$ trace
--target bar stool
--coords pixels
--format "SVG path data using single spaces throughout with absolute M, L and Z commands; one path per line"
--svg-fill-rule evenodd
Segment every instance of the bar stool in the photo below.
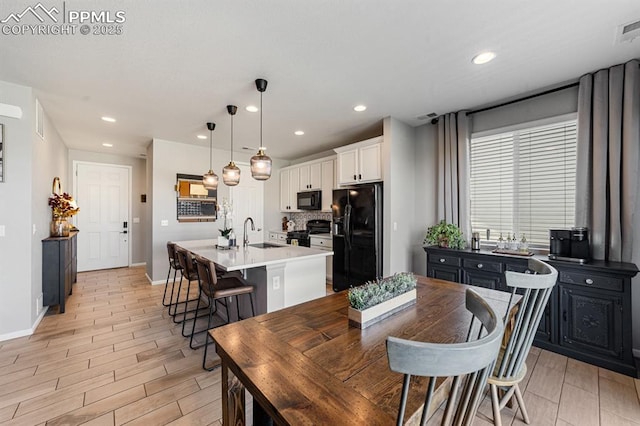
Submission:
M 175 256 L 175 250 L 176 244 L 169 241 L 167 243 L 168 260 L 169 262 L 169 268 L 164 291 L 163 300 L 162 302 L 164 307 L 169 307 L 169 310 L 172 303 L 174 290 L 177 273 L 181 268 L 179 263 Z M 169 283 L 169 279 L 171 275 L 172 269 L 174 273 L 173 282 L 169 301 L 167 302 L 166 298 L 167 294 L 167 290 Z
M 210 371 L 217 367 L 217 365 L 207 368 L 206 365 L 206 359 L 209 342 L 209 335 L 208 330 L 212 329 L 212 319 L 217 311 L 217 303 L 221 304 L 225 308 L 226 314 L 226 321 L 222 326 L 231 322 L 227 298 L 231 298 L 235 296 L 237 316 L 238 320 L 245 319 L 240 316 L 239 303 L 239 295 L 248 295 L 251 308 L 251 315 L 254 316 L 255 312 L 252 294 L 253 294 L 254 288 L 240 276 L 233 274 L 225 275 L 220 279 L 216 274 L 215 264 L 207 259 L 196 255 L 195 259 L 200 279 L 201 294 L 204 294 L 208 298 L 209 311 L 207 328 L 196 332 L 194 320 L 191 336 L 190 346 L 192 347 L 194 334 L 205 332 L 206 335 L 204 344 L 198 347 L 204 346 L 203 365 L 203 369 Z
M 173 319 L 174 323 L 182 323 L 182 333 L 183 337 L 190 337 L 185 332 L 185 325 L 184 323 L 187 318 L 187 314 L 192 313 L 197 317 L 198 308 L 194 309 L 188 309 L 189 302 L 195 302 L 200 300 L 200 293 L 197 298 L 189 299 L 190 294 L 191 282 L 195 281 L 199 281 L 198 272 L 195 267 L 193 257 L 191 253 L 183 248 L 176 245 L 175 255 L 181 267 L 181 278 L 178 287 L 178 293 L 176 297 L 175 310 L 174 309 Z M 186 300 L 179 301 L 180 294 L 182 287 L 182 282 L 183 278 L 187 280 Z M 177 305 L 184 304 L 184 309 L 179 313 L 177 311 Z M 180 320 L 178 315 L 182 313 L 182 317 Z

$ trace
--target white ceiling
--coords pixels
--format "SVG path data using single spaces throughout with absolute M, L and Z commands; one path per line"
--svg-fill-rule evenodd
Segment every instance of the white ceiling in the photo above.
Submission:
M 273 158 L 294 159 L 381 133 L 381 118 L 390 115 L 416 127 L 427 122 L 416 118 L 430 112 L 443 113 L 483 105 L 569 81 L 585 73 L 640 57 L 640 38 L 621 44 L 615 43 L 617 26 L 640 19 L 640 1 L 634 0 L 427 1 L 423 0 L 296 0 L 84 1 L 66 0 L 66 10 L 123 10 L 126 16 L 122 35 L 0 35 L 0 80 L 32 87 L 67 145 L 76 149 L 140 156 L 153 137 L 205 146 L 210 142 L 196 139 L 196 134 L 208 135 L 205 122 L 215 121 L 214 147 L 228 148 L 230 129 L 226 105 L 230 103 L 240 106 L 234 121 L 235 148 L 259 146 L 259 114 L 244 111 L 246 105 L 260 103 L 254 80 L 262 77 L 270 82 L 264 96 L 264 144 Z M 1 0 L 0 20 L 38 2 Z M 496 51 L 497 59 L 483 66 L 472 65 L 471 58 L 483 49 Z M 62 0 L 43 0 L 44 6 L 62 8 Z M 353 106 L 362 103 L 369 107 L 364 113 L 353 112 Z M 103 114 L 117 118 L 115 125 L 99 120 Z M 299 129 L 306 131 L 302 137 L 292 134 Z M 104 142 L 113 143 L 113 149 L 101 147 Z

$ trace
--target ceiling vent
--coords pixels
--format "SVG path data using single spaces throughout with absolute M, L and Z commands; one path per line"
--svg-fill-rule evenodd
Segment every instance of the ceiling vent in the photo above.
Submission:
M 616 34 L 616 43 L 630 42 L 637 37 L 640 37 L 640 20 L 635 20 L 637 21 L 627 23 L 622 25 L 618 26 Z
M 417 117 L 418 120 L 428 120 L 426 119 L 437 117 L 437 114 L 434 112 L 430 112 L 432 113 L 425 114 Z

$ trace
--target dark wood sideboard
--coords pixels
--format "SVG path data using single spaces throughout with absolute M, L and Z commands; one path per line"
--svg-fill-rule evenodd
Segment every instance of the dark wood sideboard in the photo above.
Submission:
M 638 369 L 632 353 L 632 327 L 631 280 L 638 272 L 636 265 L 631 263 L 607 262 L 596 260 L 584 265 L 563 261 L 552 261 L 543 256 L 538 256 L 540 260 L 547 262 L 558 270 L 558 282 L 553 291 L 537 333 L 534 345 L 576 359 L 638 378 Z M 507 291 L 504 271 L 526 272 L 528 257 L 495 254 L 487 250 L 473 251 L 469 249 L 459 250 L 434 247 L 424 247 L 427 257 L 427 276 L 483 287 Z
M 77 280 L 77 232 L 71 232 L 68 237 L 52 237 L 42 240 L 42 257 L 43 261 L 42 268 L 42 279 L 43 301 L 43 306 L 59 305 L 59 312 L 64 314 L 66 297 L 72 293 L 72 286 Z

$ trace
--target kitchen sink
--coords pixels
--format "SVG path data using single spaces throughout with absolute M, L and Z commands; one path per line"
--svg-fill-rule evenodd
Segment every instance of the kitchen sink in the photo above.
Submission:
M 259 243 L 249 244 L 249 247 L 259 248 L 264 249 L 271 248 L 275 248 L 284 247 L 281 245 L 269 243 L 266 243 L 262 242 L 264 243 Z

